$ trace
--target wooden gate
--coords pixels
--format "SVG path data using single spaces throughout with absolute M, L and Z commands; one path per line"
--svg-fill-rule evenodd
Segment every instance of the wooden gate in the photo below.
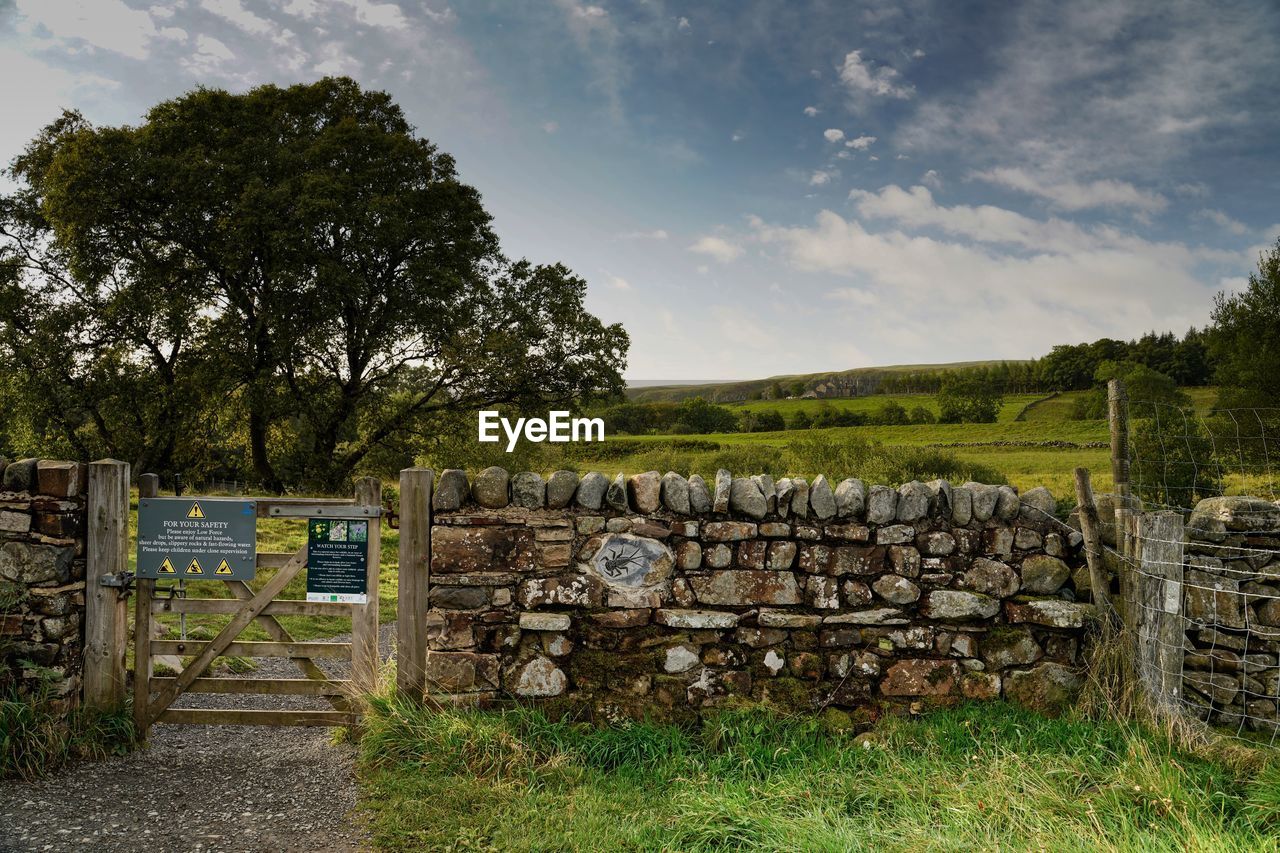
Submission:
M 276 598 L 307 566 L 307 545 L 295 553 L 257 553 L 257 567 L 278 569 L 259 590 L 240 580 L 223 581 L 232 596 L 228 598 L 158 597 L 156 580 L 136 580 L 134 635 L 135 639 L 134 722 L 142 738 L 153 723 L 331 726 L 353 725 L 358 716 L 349 697 L 375 688 L 378 675 L 378 591 L 382 526 L 381 485 L 374 477 L 358 480 L 354 499 L 254 498 L 258 518 L 294 518 L 305 524 L 311 517 L 368 519 L 366 605 Z M 217 709 L 178 709 L 171 706 L 183 693 L 291 695 L 325 698 L 332 708 L 319 710 Z M 212 640 L 151 639 L 153 614 L 225 614 L 231 619 Z M 205 674 L 219 656 L 290 658 L 300 671 L 301 678 L 212 677 Z M 350 616 L 352 624 L 351 642 L 296 642 L 277 616 Z M 164 677 L 153 676 L 153 656 L 172 655 L 194 658 L 178 674 Z M 315 661 L 321 659 L 349 659 L 350 679 L 331 679 Z M 266 632 L 271 641 L 239 641 L 240 633 L 255 620 Z M 158 480 L 153 474 L 140 477 L 140 497 L 157 497 Z

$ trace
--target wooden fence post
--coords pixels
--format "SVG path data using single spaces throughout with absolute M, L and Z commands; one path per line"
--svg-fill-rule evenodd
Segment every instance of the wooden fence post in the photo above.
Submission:
M 1116 617 L 1110 594 L 1110 579 L 1107 570 L 1102 549 L 1099 518 L 1090 483 L 1090 473 L 1087 468 L 1079 467 L 1074 470 L 1079 517 L 1090 578 L 1091 596 L 1099 614 L 1104 637 L 1110 637 L 1114 630 Z
M 120 585 L 106 586 L 101 582 L 106 578 L 122 579 L 128 567 L 130 465 L 116 460 L 105 459 L 89 464 L 84 671 L 84 698 L 86 705 L 99 708 L 115 708 L 122 704 L 125 696 L 128 631 L 127 600 Z
M 1132 546 L 1132 508 L 1130 482 L 1128 400 L 1123 381 L 1111 378 L 1108 382 L 1108 413 L 1113 491 L 1116 496 L 1114 526 L 1117 550 L 1121 557 L 1120 578 L 1121 599 L 1124 605 L 1124 624 L 1131 632 L 1137 629 L 1136 614 L 1137 591 L 1132 569 L 1135 556 Z
M 367 545 L 367 604 L 353 608 L 352 629 L 352 682 L 359 690 L 372 691 L 377 687 L 380 663 L 379 646 L 379 590 L 382 517 L 370 518 L 370 528 Z M 372 477 L 363 477 L 355 482 L 355 504 L 380 510 L 382 503 L 382 487 L 380 481 Z
M 429 592 L 431 505 L 434 474 L 433 470 L 414 467 L 400 471 L 400 523 L 397 625 L 396 689 L 398 694 L 420 701 L 425 694 L 426 637 L 425 628 Z
M 134 637 L 135 659 L 133 689 L 133 716 L 135 731 L 139 740 L 146 740 L 151 720 L 148 713 L 151 694 L 152 658 L 150 651 L 151 629 L 151 606 L 155 585 L 155 579 L 135 578 L 135 600 Z M 139 476 L 139 499 L 159 497 L 159 478 L 157 474 L 145 473 Z
M 1178 711 L 1182 694 L 1182 673 L 1185 638 L 1185 620 L 1183 616 L 1184 548 L 1182 515 L 1176 512 L 1135 513 L 1136 597 L 1131 608 L 1137 612 L 1136 663 L 1139 681 L 1156 707 L 1166 711 Z

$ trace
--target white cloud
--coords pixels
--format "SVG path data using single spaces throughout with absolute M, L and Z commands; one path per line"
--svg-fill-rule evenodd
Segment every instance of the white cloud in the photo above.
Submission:
M 318 5 L 316 0 L 291 0 L 282 10 L 287 14 L 297 16 L 306 19 L 310 19 L 316 16 L 318 12 Z
M 622 89 L 629 72 L 619 49 L 620 33 L 605 7 L 573 0 L 556 0 L 556 4 L 565 16 L 566 24 L 579 49 L 590 61 L 594 78 L 591 84 L 604 95 L 610 115 L 615 122 L 621 123 L 624 117 L 622 103 Z
M 687 17 L 679 17 L 677 24 L 677 30 L 681 32 L 686 32 L 691 29 L 691 25 Z
M 820 111 L 816 106 L 806 106 L 803 111 L 804 115 L 810 117 L 814 117 L 818 115 Z
M 353 56 L 339 49 L 335 49 L 335 45 L 331 44 L 326 47 L 327 58 L 323 59 L 312 66 L 312 70 L 318 74 L 329 76 L 345 75 L 354 76 L 361 70 L 361 63 Z
M 720 263 L 729 263 L 742 255 L 744 251 L 742 247 L 723 238 L 709 235 L 699 239 L 689 247 L 689 251 L 707 255 Z
M 211 75 L 222 71 L 225 64 L 237 59 L 235 54 L 221 41 L 211 36 L 200 34 L 196 36 L 196 47 L 194 53 L 182 60 L 183 67 L 194 75 L 199 76 Z
M 920 179 L 921 183 L 935 190 L 941 189 L 942 185 L 942 180 L 940 174 L 935 169 L 930 169 L 921 175 Z
M 1167 200 L 1160 194 L 1141 190 L 1130 183 L 1113 179 L 1097 180 L 1086 183 L 1069 180 L 1052 180 L 1018 168 L 997 168 L 973 174 L 976 178 L 1045 199 L 1058 208 L 1073 211 L 1099 207 L 1108 208 L 1130 208 L 1146 214 L 1159 212 L 1167 206 Z
M 741 141 L 745 138 L 745 134 L 740 131 L 736 131 L 731 134 L 730 138 L 731 142 L 735 143 Z
M 827 297 L 861 307 L 870 307 L 880 303 L 879 297 L 865 289 L 849 287 L 840 287 L 826 292 Z
M 244 7 L 240 0 L 202 0 L 201 6 L 204 10 L 225 20 L 248 33 L 255 35 L 265 35 L 276 29 L 276 25 L 272 22 L 257 15 Z
M 795 271 L 851 279 L 853 284 L 832 287 L 827 295 L 834 300 L 855 303 L 879 299 L 875 320 L 876 328 L 912 330 L 930 322 L 972 324 L 999 331 L 983 343 L 985 352 L 1010 357 L 1044 351 L 1050 342 L 1096 338 L 1100 334 L 1131 336 L 1136 328 L 1181 328 L 1204 321 L 1209 293 L 1193 272 L 1205 255 L 1177 243 L 1156 243 L 1103 229 L 1096 234 L 1076 230 L 1075 237 L 1028 252 L 909 233 L 898 228 L 879 233 L 825 209 L 810 227 L 797 227 L 756 224 L 754 239 L 781 250 L 786 261 Z M 1071 224 L 1038 223 L 998 209 L 939 208 L 921 187 L 907 193 L 895 187 L 886 203 L 902 205 L 903 224 L 913 227 L 935 224 L 952 233 L 987 233 L 989 218 L 1017 243 L 1032 244 L 1038 233 L 1061 227 L 1070 235 Z M 929 351 L 929 341 L 913 341 L 901 348 L 907 351 Z M 878 195 L 865 194 L 869 208 L 882 204 Z M 857 297 L 849 292 L 850 286 L 866 294 Z M 1108 309 L 1101 313 L 1091 306 L 1104 304 Z
M 915 59 L 923 58 L 928 54 L 922 49 L 917 48 L 911 53 L 911 57 Z
M 845 141 L 846 147 L 858 150 L 866 150 L 877 141 L 877 137 L 869 135 L 862 135 L 855 138 L 852 138 Z
M 393 3 L 379 3 L 372 0 L 339 0 L 354 11 L 357 21 L 365 25 L 391 29 L 400 29 L 407 26 L 407 22 L 400 7 Z
M 862 59 L 860 50 L 853 50 L 846 55 L 839 73 L 841 80 L 852 94 L 866 93 L 875 96 L 902 99 L 910 98 L 914 92 L 914 87 L 899 82 L 900 77 L 899 72 L 888 66 L 878 66 L 871 62 Z
M 1220 227 L 1234 234 L 1241 235 L 1248 233 L 1250 229 L 1243 223 L 1233 218 L 1221 210 L 1215 209 L 1205 209 L 1198 211 L 1198 215 L 1214 223 Z
M 548 134 L 553 134 L 557 132 L 559 128 L 558 122 L 553 120 L 544 122 L 541 126 L 541 129 Z
M 823 135 L 827 142 L 832 143 L 840 142 L 845 136 L 843 130 L 831 128 L 824 131 Z
M 622 238 L 632 240 L 637 239 L 660 240 L 665 240 L 669 238 L 669 233 L 663 229 L 657 229 L 650 231 L 637 231 L 627 232 L 621 235 Z
M 87 3 L 76 0 L 17 0 L 16 10 L 35 36 L 67 41 L 82 41 L 90 45 L 137 59 L 145 59 L 149 54 L 149 42 L 158 35 L 155 25 L 147 11 L 133 9 L 120 0 L 97 0 Z
M 814 170 L 810 176 L 808 182 L 810 186 L 823 186 L 829 184 L 837 175 L 833 171 L 825 170 Z
M 618 290 L 627 291 L 632 290 L 632 285 L 625 279 L 619 276 L 606 273 L 606 277 L 610 286 L 614 289 Z

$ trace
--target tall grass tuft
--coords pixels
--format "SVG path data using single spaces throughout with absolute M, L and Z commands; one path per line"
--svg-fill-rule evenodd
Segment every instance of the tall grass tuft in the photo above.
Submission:
M 20 695 L 15 688 L 9 688 L 0 698 L 0 778 L 36 779 L 68 763 L 80 760 L 95 760 L 126 753 L 136 745 L 136 737 L 129 707 L 108 711 L 86 708 L 76 708 L 64 713 L 56 711 L 46 695 Z

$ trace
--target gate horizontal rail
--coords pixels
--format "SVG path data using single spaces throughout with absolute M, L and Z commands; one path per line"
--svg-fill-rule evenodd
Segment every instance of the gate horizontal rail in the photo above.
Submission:
M 271 678 L 206 677 L 195 679 L 185 692 L 192 693 L 277 695 L 319 696 L 346 696 L 351 691 L 351 681 L 346 679 L 318 680 L 303 678 L 291 679 Z M 173 681 L 173 677 L 155 677 L 151 680 L 159 687 Z
M 154 614 L 174 613 L 179 614 L 214 614 L 233 615 L 243 608 L 243 602 L 236 599 L 176 599 L 153 599 L 150 610 Z M 268 616 L 350 616 L 352 606 L 348 604 L 329 602 L 312 602 L 285 599 L 273 601 L 264 608 L 261 615 Z

